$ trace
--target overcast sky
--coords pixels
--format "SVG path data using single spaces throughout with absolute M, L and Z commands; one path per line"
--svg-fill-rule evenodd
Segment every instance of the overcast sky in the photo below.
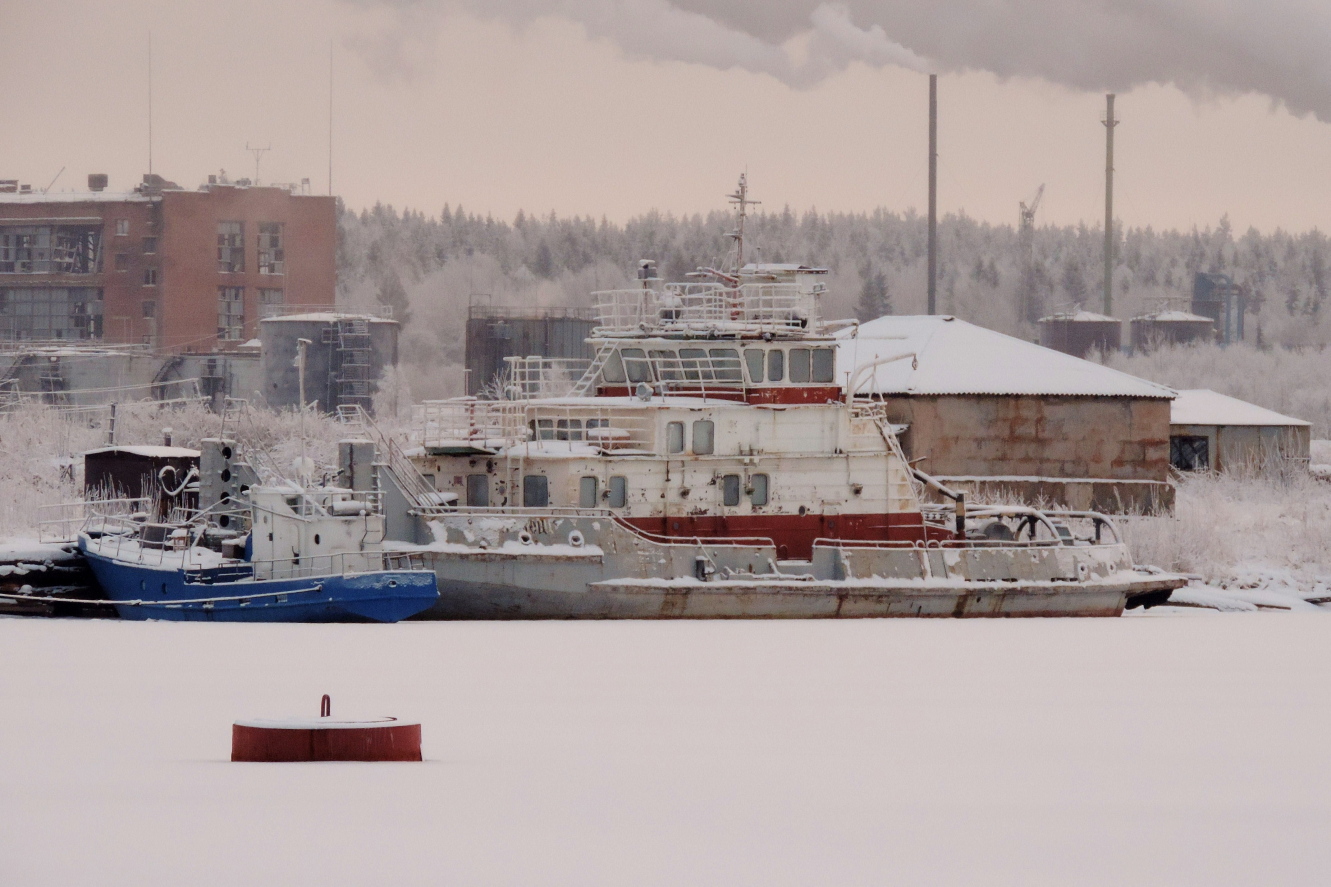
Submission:
M 309 179 L 320 194 L 328 187 L 329 55 L 334 60 L 333 190 L 355 208 L 381 201 L 436 214 L 445 202 L 508 219 L 518 210 L 624 218 L 654 208 L 680 213 L 718 209 L 741 169 L 767 208 L 924 210 L 928 71 L 940 72 L 940 208 L 996 222 L 1014 222 L 1018 203 L 1046 183 L 1041 221 L 1066 223 L 1103 218 L 1104 90 L 1118 90 L 1116 216 L 1129 226 L 1212 226 L 1227 212 L 1235 228 L 1331 229 L 1331 109 L 1331 5 L 1319 0 L 855 0 L 842 6 L 802 0 L 250 0 L 224 2 L 48 0 L 0 3 L 0 69 L 7 121 L 0 129 L 0 175 L 44 187 L 64 167 L 52 190 L 83 187 L 89 172 L 108 172 L 114 188 L 131 186 L 147 168 L 148 33 L 154 44 L 154 170 L 190 188 L 221 168 L 234 177 L 255 174 L 246 144 L 266 146 L 261 178 L 272 183 Z

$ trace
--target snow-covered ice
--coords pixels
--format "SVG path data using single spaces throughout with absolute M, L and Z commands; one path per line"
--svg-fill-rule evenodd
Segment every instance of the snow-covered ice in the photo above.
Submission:
M 883 885 L 1195 885 L 1320 883 L 1331 868 L 1331 619 L 1321 613 L 1218 614 L 1195 610 L 1155 611 L 1122 619 L 997 621 L 408 623 L 390 626 L 231 625 L 0 619 L 0 883 L 19 885 L 440 885 Z M 230 723 L 241 718 L 315 714 L 322 693 L 331 693 L 335 717 L 392 714 L 423 722 L 425 764 L 230 764 Z

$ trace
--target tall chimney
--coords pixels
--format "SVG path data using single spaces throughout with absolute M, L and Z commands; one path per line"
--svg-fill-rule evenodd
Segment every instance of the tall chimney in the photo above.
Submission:
M 1114 116 L 1115 94 L 1107 94 L 1106 116 L 1103 122 L 1106 128 L 1106 176 L 1104 246 L 1104 278 L 1103 313 L 1107 316 L 1112 316 L 1114 246 L 1115 242 L 1113 221 L 1114 129 L 1118 123 Z
M 929 130 L 928 199 L 928 270 L 927 293 L 927 314 L 932 315 L 936 314 L 937 238 L 937 75 L 932 73 L 929 77 Z

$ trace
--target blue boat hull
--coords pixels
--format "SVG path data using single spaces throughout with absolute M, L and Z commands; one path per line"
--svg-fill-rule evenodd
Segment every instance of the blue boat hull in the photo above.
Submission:
M 84 538 L 78 544 L 99 584 L 123 620 L 151 620 L 238 622 L 396 622 L 424 611 L 438 600 L 437 579 L 431 570 L 397 570 L 273 580 L 253 580 L 243 565 L 189 571 L 140 565 L 109 558 L 89 549 Z

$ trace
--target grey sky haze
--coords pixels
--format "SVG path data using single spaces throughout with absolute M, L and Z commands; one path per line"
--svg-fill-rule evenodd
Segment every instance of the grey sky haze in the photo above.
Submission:
M 334 189 L 354 208 L 379 200 L 436 214 L 445 202 L 509 219 L 518 209 L 622 218 L 653 208 L 679 213 L 712 210 L 743 168 L 766 207 L 905 210 L 925 204 L 925 70 L 941 72 L 940 207 L 997 222 L 1014 222 L 1019 202 L 1047 183 L 1041 221 L 1093 223 L 1103 212 L 1103 90 L 1119 89 L 1117 216 L 1129 226 L 1212 226 L 1227 211 L 1235 228 L 1331 229 L 1331 125 L 1331 62 L 1321 48 L 1331 33 L 1331 5 L 1294 1 L 1204 3 L 1193 0 L 917 0 L 743 4 L 730 0 L 238 0 L 227 3 L 59 0 L 0 6 L 0 76 L 8 85 L 9 123 L 0 134 L 0 178 L 18 177 L 42 188 L 65 166 L 53 190 L 81 187 L 88 172 L 108 172 L 115 188 L 135 183 L 147 166 L 147 34 L 154 34 L 155 170 L 190 188 L 223 167 L 233 176 L 254 175 L 245 142 L 274 145 L 263 161 L 264 180 L 327 183 L 329 50 L 335 59 Z

